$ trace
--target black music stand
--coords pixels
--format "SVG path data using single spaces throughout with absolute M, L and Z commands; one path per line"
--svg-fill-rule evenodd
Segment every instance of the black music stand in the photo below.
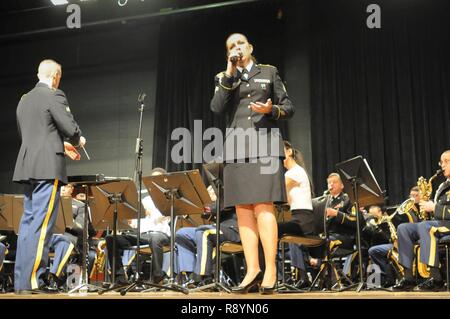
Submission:
M 186 215 L 203 213 L 205 205 L 211 203 L 211 199 L 203 182 L 200 175 L 199 170 L 191 170 L 164 174 L 162 175 L 143 177 L 144 184 L 148 190 L 150 195 L 158 209 L 164 214 L 170 216 L 171 220 L 170 231 L 171 231 L 170 246 L 170 265 L 171 273 L 168 285 L 160 286 L 165 289 L 173 290 L 188 294 L 189 290 L 175 283 L 175 265 L 174 261 L 175 233 L 175 215 Z M 153 284 L 149 286 L 158 286 Z
M 207 178 L 215 193 L 217 198 L 215 203 L 216 219 L 216 244 L 215 271 L 214 282 L 210 284 L 204 285 L 191 290 L 189 290 L 193 292 L 206 290 L 213 289 L 216 291 L 226 291 L 227 293 L 231 293 L 230 289 L 223 285 L 220 279 L 221 263 L 220 238 L 220 212 L 222 211 L 224 203 L 223 202 L 223 194 L 222 196 L 223 185 L 222 181 L 223 177 L 223 163 L 209 163 L 203 165 L 204 170 Z
M 349 196 L 350 201 L 354 203 L 356 214 L 356 235 L 360 277 L 359 282 L 345 288 L 341 291 L 350 289 L 356 287 L 356 291 L 360 292 L 362 288 L 367 286 L 363 276 L 361 242 L 361 234 L 359 212 L 359 207 L 365 207 L 384 203 L 384 193 L 380 188 L 366 160 L 362 156 L 358 156 L 351 159 L 335 164 L 344 186 L 344 189 Z
M 105 290 L 100 290 L 99 294 L 109 291 L 122 288 L 127 285 L 121 285 L 117 286 L 115 283 L 116 259 L 116 251 L 117 229 L 121 230 L 130 229 L 130 227 L 124 220 L 137 218 L 141 218 L 143 214 L 137 217 L 139 211 L 143 212 L 143 209 L 139 210 L 139 202 L 138 200 L 136 186 L 133 180 L 129 178 L 118 178 L 117 180 L 97 185 L 89 186 L 93 199 L 91 206 L 92 216 L 92 224 L 95 229 L 105 229 L 112 226 L 113 232 L 113 246 L 112 279 L 112 283 L 111 287 Z

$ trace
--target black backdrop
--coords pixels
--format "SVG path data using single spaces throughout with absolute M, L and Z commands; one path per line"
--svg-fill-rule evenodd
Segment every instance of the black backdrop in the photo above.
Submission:
M 386 189 L 391 203 L 400 202 L 409 192 L 409 188 L 417 182 L 418 176 L 430 177 L 438 167 L 437 163 L 443 150 L 450 148 L 450 64 L 449 35 L 448 4 L 443 1 L 376 1 L 382 9 L 381 29 L 368 29 L 365 25 L 365 15 L 357 14 L 365 11 L 368 1 L 318 1 L 312 3 L 311 14 L 322 19 L 312 19 L 310 60 L 311 70 L 311 112 L 313 168 L 315 184 L 324 188 L 327 174 L 334 170 L 335 163 L 360 154 L 366 157 L 382 188 Z

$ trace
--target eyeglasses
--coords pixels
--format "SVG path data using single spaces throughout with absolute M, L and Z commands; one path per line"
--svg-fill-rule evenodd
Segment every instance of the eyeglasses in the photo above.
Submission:
M 438 162 L 438 164 L 441 168 L 444 164 L 446 164 L 450 163 L 450 159 L 444 159 L 446 160 L 442 160 Z

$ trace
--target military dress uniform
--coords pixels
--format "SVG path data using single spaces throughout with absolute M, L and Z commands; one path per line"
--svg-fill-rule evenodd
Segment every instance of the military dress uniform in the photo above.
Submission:
M 389 286 L 395 282 L 395 270 L 389 260 L 388 255 L 390 251 L 395 247 L 392 242 L 388 243 L 375 245 L 369 248 L 368 252 L 369 256 L 373 263 L 380 267 L 381 274 L 384 286 Z M 406 218 L 401 217 L 395 219 L 400 221 L 400 224 L 407 223 L 415 223 L 419 220 L 418 215 L 418 205 L 416 204 L 409 211 L 404 214 Z
M 437 239 L 450 233 L 450 180 L 448 179 L 440 185 L 436 192 L 434 200 L 435 204 L 434 219 L 429 221 L 425 221 L 414 224 L 401 224 L 398 228 L 398 238 L 399 260 L 404 267 L 411 269 L 414 261 L 414 246 L 419 240 L 420 248 L 420 262 L 432 267 L 439 267 L 438 243 Z
M 54 251 L 54 257 L 52 265 L 49 272 L 60 279 L 65 269 L 65 267 L 74 249 L 81 253 L 83 252 L 83 231 L 85 207 L 84 203 L 76 199 L 72 199 L 72 211 L 74 222 L 74 226 L 69 229 L 68 228 L 64 234 L 54 234 L 50 242 L 50 249 Z M 88 253 L 88 273 L 90 273 L 94 263 L 96 254 L 96 250 L 91 248 L 91 239 L 96 233 L 89 218 L 88 227 L 88 244 L 89 248 Z M 84 256 L 82 256 L 80 260 L 84 261 Z
M 2 243 L 0 241 L 0 271 L 1 271 L 3 267 L 3 263 L 7 252 L 7 250 L 6 246 Z
M 178 268 L 179 272 L 192 272 L 200 276 L 210 276 L 214 270 L 213 259 L 213 250 L 216 244 L 216 225 L 203 225 L 198 227 L 186 227 L 182 228 L 177 231 L 175 239 L 177 250 Z M 221 212 L 220 235 L 220 243 L 227 241 L 239 243 L 240 239 L 237 223 L 237 218 L 234 208 L 229 212 Z
M 223 157 L 225 162 L 224 169 L 224 194 L 225 208 L 241 204 L 250 204 L 262 202 L 286 202 L 286 195 L 283 164 L 284 152 L 283 138 L 279 129 L 278 121 L 292 117 L 294 109 L 276 68 L 268 65 L 254 64 L 252 60 L 246 69 L 238 69 L 236 76 L 228 77 L 223 71 L 215 76 L 215 93 L 211 101 L 211 110 L 216 113 L 225 114 L 227 119 L 227 125 Z M 250 106 L 250 102 L 260 102 L 265 103 L 270 98 L 273 103 L 272 114 L 262 114 L 253 112 Z
M 25 290 L 37 289 L 45 284 L 42 277 L 45 273 L 48 260 L 49 243 L 53 232 L 53 227 L 56 220 L 59 200 L 60 183 L 67 183 L 67 176 L 63 142 L 66 137 L 74 146 L 79 143 L 81 132 L 70 111 L 67 100 L 63 91 L 50 89 L 45 83 L 38 83 L 35 88 L 21 98 L 17 108 L 17 123 L 22 142 L 17 159 L 13 178 L 14 182 L 22 183 L 25 187 L 24 210 L 19 229 L 15 267 L 15 288 L 17 292 Z

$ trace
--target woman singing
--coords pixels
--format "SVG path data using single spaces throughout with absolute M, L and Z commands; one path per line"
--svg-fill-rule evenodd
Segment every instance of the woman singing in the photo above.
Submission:
M 258 64 L 252 55 L 253 47 L 244 35 L 236 33 L 229 36 L 226 41 L 227 59 L 227 69 L 215 77 L 215 93 L 211 103 L 211 110 L 216 113 L 226 114 L 228 120 L 224 152 L 224 195 L 225 207 L 235 206 L 238 218 L 238 225 L 245 256 L 247 271 L 245 277 L 239 286 L 232 290 L 236 293 L 247 293 L 254 285 L 260 285 L 261 294 L 270 294 L 274 292 L 277 279 L 275 260 L 278 236 L 274 204 L 286 202 L 283 164 L 284 152 L 283 141 L 278 125 L 278 121 L 292 117 L 294 109 L 276 67 Z M 258 245 L 260 239 L 264 250 L 265 272 L 261 271 L 258 259 Z

